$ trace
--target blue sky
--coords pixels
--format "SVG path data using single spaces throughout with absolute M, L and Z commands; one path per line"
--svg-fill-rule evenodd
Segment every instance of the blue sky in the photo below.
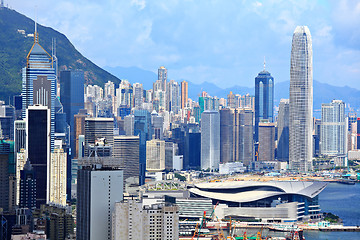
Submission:
M 313 42 L 314 66 L 314 80 L 340 86 L 346 85 L 360 89 L 360 1 L 354 0 L 270 0 L 266 1 L 244 0 L 150 0 L 105 0 L 101 1 L 87 0 L 18 0 L 6 1 L 12 8 L 30 17 L 35 19 L 35 4 L 39 23 L 53 28 L 65 34 L 81 53 L 101 67 L 108 66 L 137 67 L 156 72 L 158 67 L 163 65 L 168 68 L 168 77 L 175 80 L 186 79 L 196 83 L 207 81 L 224 88 L 236 85 L 251 87 L 258 72 L 263 69 L 264 55 L 266 58 L 266 66 L 277 82 L 289 80 L 291 43 L 292 34 L 297 25 L 307 25 L 311 31 Z

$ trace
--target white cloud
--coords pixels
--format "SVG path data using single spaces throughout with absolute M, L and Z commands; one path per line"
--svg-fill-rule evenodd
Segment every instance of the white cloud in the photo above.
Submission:
M 136 5 L 137 6 L 139 10 L 143 10 L 146 6 L 146 1 L 144 0 L 131 0 L 132 5 Z

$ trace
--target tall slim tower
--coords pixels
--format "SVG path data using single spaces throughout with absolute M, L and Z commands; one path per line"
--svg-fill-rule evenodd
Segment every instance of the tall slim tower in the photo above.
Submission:
M 161 80 L 162 84 L 162 90 L 165 91 L 166 91 L 167 79 L 167 69 L 163 66 L 161 66 L 158 70 L 158 80 Z
M 184 81 L 182 81 L 181 84 L 181 109 L 184 109 L 186 107 L 188 99 L 188 82 Z
M 269 122 L 273 122 L 274 102 L 274 79 L 269 72 L 265 70 L 265 61 L 264 64 L 264 70 L 259 73 L 255 80 L 255 141 L 257 142 L 259 141 L 258 136 L 258 132 L 259 122 L 262 120 L 268 120 Z
M 297 26 L 293 35 L 291 57 L 290 82 L 290 100 L 289 104 L 290 112 L 289 139 L 289 159 L 290 169 L 301 171 L 309 171 L 312 167 L 312 123 L 313 101 L 313 58 L 311 34 L 307 26 Z

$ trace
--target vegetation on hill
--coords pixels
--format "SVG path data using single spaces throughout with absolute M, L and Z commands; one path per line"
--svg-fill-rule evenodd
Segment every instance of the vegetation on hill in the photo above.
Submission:
M 26 57 L 33 43 L 33 37 L 27 35 L 34 33 L 34 21 L 27 17 L 13 10 L 6 8 L 1 8 L 0 11 L 0 100 L 4 100 L 8 103 L 9 97 L 21 93 L 22 83 L 22 69 L 26 64 Z M 102 86 L 109 80 L 117 84 L 121 81 L 118 78 L 99 67 L 83 56 L 74 47 L 64 34 L 62 34 L 51 28 L 38 25 L 39 43 L 43 46 L 45 50 L 51 53 L 52 39 L 56 38 L 57 54 L 59 70 L 70 69 L 82 69 L 85 73 L 85 81 L 89 84 L 96 84 Z

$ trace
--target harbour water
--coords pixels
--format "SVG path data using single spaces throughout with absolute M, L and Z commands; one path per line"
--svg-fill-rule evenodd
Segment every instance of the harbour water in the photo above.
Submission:
M 355 226 L 360 225 L 360 184 L 350 185 L 335 183 L 330 183 L 319 196 L 319 201 L 321 208 L 323 212 L 330 212 L 340 217 L 343 221 L 344 225 L 349 226 Z M 304 233 L 306 240 L 335 240 L 360 239 L 360 232 L 329 232 L 309 231 Z

